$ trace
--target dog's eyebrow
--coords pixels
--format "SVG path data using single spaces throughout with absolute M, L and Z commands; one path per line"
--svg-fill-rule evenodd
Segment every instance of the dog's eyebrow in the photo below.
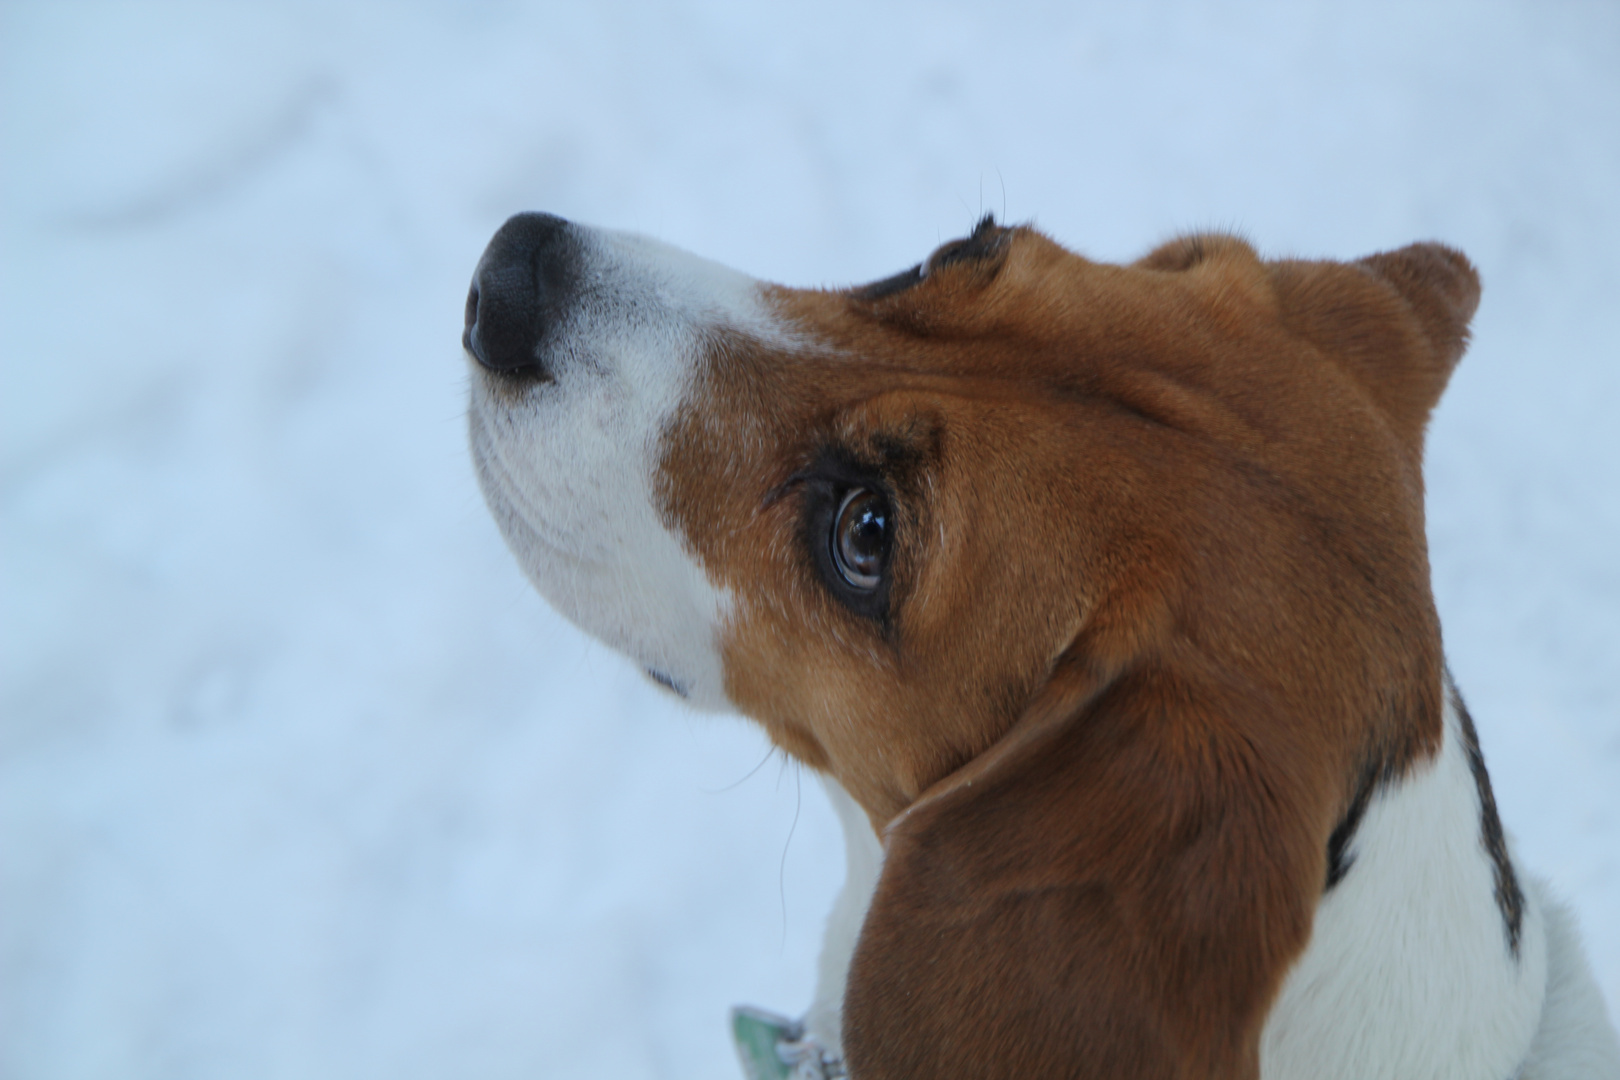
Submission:
M 814 461 L 792 473 L 768 490 L 760 504 L 760 511 L 767 509 L 806 482 L 819 479 L 850 486 L 882 483 L 881 477 L 894 467 L 915 459 L 916 453 L 913 443 L 902 436 L 875 431 L 869 437 L 879 460 L 870 460 L 852 452 L 849 448 L 832 443 L 822 446 Z
M 772 506 L 783 498 L 792 490 L 815 476 L 815 471 L 811 469 L 805 469 L 797 471 L 769 490 L 761 502 L 759 509 L 762 511 Z

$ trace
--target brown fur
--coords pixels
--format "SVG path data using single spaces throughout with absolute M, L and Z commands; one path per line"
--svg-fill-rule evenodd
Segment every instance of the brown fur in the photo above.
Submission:
M 790 754 L 838 778 L 886 834 L 886 863 L 851 969 L 843 1030 L 853 1077 L 1257 1076 L 1259 1031 L 1286 969 L 1304 947 L 1324 879 L 1328 838 L 1370 766 L 1394 776 L 1439 745 L 1442 655 L 1427 566 L 1420 469 L 1423 426 L 1462 350 L 1479 285 L 1466 259 L 1438 245 L 1418 245 L 1351 264 L 1260 261 L 1244 242 L 1221 236 L 1181 239 L 1124 268 L 1087 262 L 1030 229 L 990 229 L 938 260 L 925 279 L 900 291 L 774 291 L 771 301 L 805 339 L 790 349 L 734 337 L 715 342 L 699 402 L 664 439 L 661 495 L 667 513 L 737 606 L 723 644 L 727 694 Z M 897 521 L 887 618 L 866 618 L 843 606 L 817 576 L 804 524 L 806 477 L 831 455 L 886 485 Z

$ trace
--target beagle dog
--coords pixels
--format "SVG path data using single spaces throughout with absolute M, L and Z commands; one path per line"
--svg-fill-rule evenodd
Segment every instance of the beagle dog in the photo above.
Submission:
M 903 273 L 856 289 L 802 290 L 769 285 L 647 239 L 523 213 L 498 230 L 478 265 L 466 306 L 471 448 L 485 498 L 526 574 L 555 607 L 695 707 L 751 716 L 781 749 L 825 778 L 848 832 L 849 879 L 835 909 L 804 1039 L 782 1052 L 856 1080 L 1047 1077 L 1540 1080 L 1620 1076 L 1620 1050 L 1568 912 L 1517 864 L 1499 819 L 1473 724 L 1446 670 L 1426 551 L 1422 467 L 1424 425 L 1465 345 L 1480 285 L 1462 254 L 1427 243 L 1350 262 L 1266 261 L 1233 236 L 1187 236 L 1122 267 L 1087 261 L 1033 229 L 983 222 Z

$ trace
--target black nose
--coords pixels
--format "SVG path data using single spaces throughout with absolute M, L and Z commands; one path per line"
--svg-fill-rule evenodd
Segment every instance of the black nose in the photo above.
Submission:
M 475 271 L 466 306 L 463 346 L 487 369 L 505 374 L 539 378 L 552 377 L 543 359 L 546 339 L 561 321 L 576 290 L 579 277 L 579 245 L 566 220 L 549 214 L 526 213 L 513 216 L 495 233 Z

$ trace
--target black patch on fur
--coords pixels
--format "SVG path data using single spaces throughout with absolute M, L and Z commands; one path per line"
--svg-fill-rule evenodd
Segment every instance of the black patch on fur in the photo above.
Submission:
M 1387 758 L 1382 755 L 1373 755 L 1365 763 L 1352 800 L 1344 816 L 1331 833 L 1328 845 L 1328 866 L 1324 892 L 1332 889 L 1345 877 L 1354 861 L 1354 854 L 1350 849 L 1350 845 L 1374 794 L 1393 777 Z
M 1477 788 L 1480 806 L 1481 845 L 1493 863 L 1495 886 L 1494 892 L 1496 903 L 1502 915 L 1509 949 L 1514 956 L 1518 956 L 1525 900 L 1507 852 L 1505 840 L 1492 789 L 1473 721 L 1448 671 L 1446 679 L 1448 692 L 1459 717 L 1467 760 Z

